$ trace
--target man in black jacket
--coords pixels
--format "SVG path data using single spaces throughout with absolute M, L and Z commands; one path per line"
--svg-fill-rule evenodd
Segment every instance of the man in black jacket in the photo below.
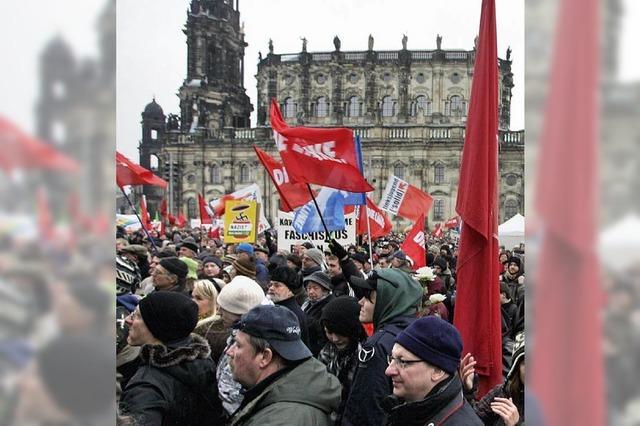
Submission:
M 292 269 L 281 265 L 270 272 L 270 285 L 268 289 L 267 296 L 274 304 L 284 306 L 293 312 L 298 319 L 300 324 L 302 341 L 308 346 L 309 344 L 308 329 L 306 317 L 300 306 L 296 300 L 295 294 L 300 290 L 302 284 L 297 273 Z
M 460 363 L 462 348 L 462 341 L 459 332 L 448 322 L 434 316 L 428 316 L 415 321 L 398 335 L 388 360 L 388 365 L 385 374 L 391 378 L 393 386 L 393 395 L 384 401 L 383 406 L 387 414 L 386 425 L 422 425 L 427 424 L 473 426 L 483 424 L 463 396 L 462 383 L 456 372 Z
M 221 416 L 221 407 L 217 397 L 217 390 L 214 364 L 210 357 L 210 349 L 206 339 L 191 333 L 198 322 L 198 308 L 195 302 L 181 294 L 173 292 L 155 292 L 142 299 L 135 311 L 125 320 L 129 326 L 128 345 L 141 346 L 140 366 L 123 391 L 120 405 L 123 413 L 131 415 L 137 424 L 146 425 L 200 425 L 203 419 L 210 419 L 214 422 Z
M 321 271 L 317 271 L 306 277 L 303 281 L 308 295 L 308 299 L 301 307 L 306 316 L 309 335 L 309 348 L 315 358 L 322 349 L 327 341 L 324 329 L 320 322 L 324 308 L 334 297 L 331 293 L 333 288 L 330 277 L 326 273 Z

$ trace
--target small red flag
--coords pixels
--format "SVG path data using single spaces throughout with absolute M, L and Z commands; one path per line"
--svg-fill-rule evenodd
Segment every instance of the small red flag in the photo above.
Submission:
M 422 213 L 427 214 L 431 207 L 433 202 L 432 197 L 423 191 L 396 176 L 391 176 L 388 182 L 379 204 L 381 209 L 416 222 Z
M 117 185 L 121 188 L 127 185 L 153 185 L 167 188 L 168 184 L 165 180 L 157 176 L 152 172 L 137 164 L 128 159 L 126 156 L 116 151 L 116 179 Z
M 437 238 L 442 238 L 443 236 L 443 232 L 441 223 L 437 223 L 434 228 L 434 230 L 432 233 L 433 236 Z
M 426 266 L 426 250 L 425 245 L 424 222 L 424 212 L 414 224 L 411 230 L 400 247 L 400 248 L 412 261 L 412 269 L 417 270 L 418 268 Z
M 200 212 L 201 224 L 211 224 L 212 222 L 212 213 L 210 209 L 205 202 L 204 197 L 200 194 L 198 194 L 199 212 Z
M 178 215 L 176 222 L 176 226 L 179 228 L 184 228 L 186 224 L 187 220 L 185 216 L 180 212 Z
M 457 228 L 460 224 L 460 217 L 458 216 L 454 216 L 456 217 L 451 218 L 444 223 L 444 227 L 448 229 L 450 229 Z
M 378 208 L 368 196 L 367 198 L 367 202 L 369 221 L 369 226 L 371 233 L 371 238 L 374 239 L 388 235 L 392 229 L 392 223 L 384 212 Z M 359 212 L 357 226 L 357 234 L 360 235 L 366 234 L 368 230 L 367 223 L 367 210 L 363 206 L 359 206 Z
M 144 196 L 145 195 L 143 195 L 140 200 L 140 208 L 141 212 L 140 214 L 143 228 L 147 230 L 148 231 L 152 229 L 151 223 L 146 204 L 146 200 Z

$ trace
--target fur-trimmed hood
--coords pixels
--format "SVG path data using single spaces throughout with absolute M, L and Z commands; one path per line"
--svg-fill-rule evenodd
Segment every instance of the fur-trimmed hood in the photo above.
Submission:
M 173 377 L 183 383 L 196 388 L 206 388 L 207 384 L 205 381 L 206 376 L 202 374 L 204 364 L 210 361 L 210 347 L 205 338 L 195 334 L 191 334 L 188 338 L 173 342 L 167 345 L 144 345 L 141 350 L 140 357 L 142 364 L 160 369 L 165 373 Z

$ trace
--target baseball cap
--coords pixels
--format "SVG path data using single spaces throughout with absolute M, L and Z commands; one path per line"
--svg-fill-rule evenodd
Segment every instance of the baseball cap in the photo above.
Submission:
M 296 361 L 308 358 L 313 355 L 301 339 L 301 330 L 299 322 L 296 316 L 292 311 L 285 307 L 277 305 L 259 305 L 246 312 L 234 326 L 234 328 L 255 337 L 267 340 L 277 353 L 283 358 L 289 361 Z

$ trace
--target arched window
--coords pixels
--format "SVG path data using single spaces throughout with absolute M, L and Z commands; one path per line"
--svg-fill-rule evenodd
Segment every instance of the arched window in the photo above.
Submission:
M 241 183 L 245 183 L 250 181 L 250 171 L 249 166 L 245 165 L 247 164 L 242 164 L 240 167 L 240 181 Z
M 394 166 L 394 175 L 399 178 L 402 179 L 404 179 L 404 175 L 405 171 L 404 165 L 401 163 L 399 163 Z
M 392 117 L 394 114 L 394 102 L 390 96 L 385 96 L 382 100 L 382 116 L 385 117 Z
M 220 184 L 221 182 L 221 178 L 220 167 L 216 164 L 214 164 L 211 168 L 211 176 L 210 180 L 212 184 Z
M 440 184 L 444 183 L 445 177 L 445 168 L 443 164 L 436 164 L 434 167 L 434 180 L 435 184 Z
M 159 165 L 159 161 L 157 156 L 155 155 L 150 155 L 150 169 L 156 171 L 158 170 Z
M 461 113 L 463 112 L 462 107 L 462 98 L 459 96 L 455 95 L 450 97 L 451 110 L 452 114 Z
M 443 220 L 444 218 L 444 199 L 435 199 L 434 201 L 433 216 L 434 220 Z
M 411 106 L 411 116 L 424 115 L 430 114 L 429 108 L 430 104 L 426 96 L 422 95 L 417 97 Z
M 296 113 L 296 106 L 293 99 L 289 97 L 284 100 L 284 118 L 291 118 L 295 117 Z
M 189 198 L 187 202 L 187 215 L 189 219 L 198 217 L 197 207 L 197 203 L 195 198 Z
M 507 220 L 519 213 L 519 204 L 517 200 L 513 199 L 510 198 L 505 201 L 505 215 L 504 220 Z
M 348 116 L 351 117 L 359 117 L 360 115 L 360 104 L 359 100 L 357 96 L 354 96 L 349 99 Z
M 318 117 L 326 117 L 328 113 L 328 105 L 327 101 L 325 97 L 318 97 L 316 101 L 315 116 Z

